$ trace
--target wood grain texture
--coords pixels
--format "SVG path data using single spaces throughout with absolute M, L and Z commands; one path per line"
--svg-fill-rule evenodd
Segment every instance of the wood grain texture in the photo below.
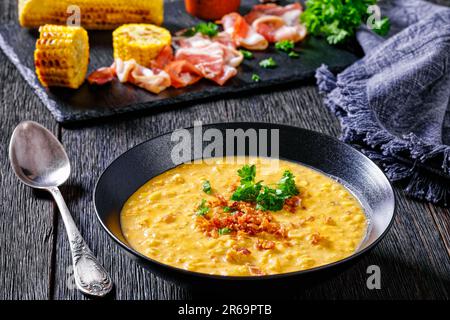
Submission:
M 171 130 L 192 125 L 195 120 L 211 123 L 225 121 L 263 121 L 295 125 L 335 136 L 339 135 L 339 124 L 331 114 L 327 112 L 314 85 L 308 84 L 272 93 L 264 91 L 254 95 L 224 100 L 217 100 L 165 111 L 161 113 L 91 124 L 82 128 L 61 128 L 51 118 L 49 113 L 23 81 L 17 72 L 4 56 L 0 53 L 0 102 L 2 106 L 2 124 L 0 128 L 0 151 L 4 155 L 0 164 L 2 205 L 0 211 L 2 222 L 0 226 L 0 299 L 85 299 L 76 290 L 70 289 L 70 268 L 71 260 L 66 235 L 58 214 L 55 231 L 51 220 L 56 212 L 52 201 L 17 183 L 6 159 L 6 146 L 14 126 L 21 120 L 28 119 L 38 121 L 54 132 L 58 132 L 72 162 L 73 171 L 70 179 L 62 191 L 76 222 L 90 247 L 111 274 L 117 288 L 111 298 L 119 299 L 177 299 L 212 298 L 200 292 L 183 289 L 159 279 L 135 264 L 102 230 L 94 215 L 92 193 L 96 179 L 105 167 L 120 154 L 129 148 L 147 139 Z M 391 231 L 375 249 L 346 272 L 310 288 L 303 288 L 293 284 L 286 293 L 275 292 L 268 294 L 276 298 L 317 299 L 329 298 L 335 299 L 450 298 L 450 210 L 411 200 L 400 191 L 396 191 L 398 202 L 398 213 Z M 382 290 L 368 290 L 366 286 L 366 267 L 373 264 L 380 265 L 382 276 Z M 0 1 L 0 18 L 2 22 L 17 18 L 15 0 Z M 52 247 L 56 248 L 53 264 Z M 438 2 L 450 4 L 448 0 Z
M 28 85 L 23 81 L 15 67 L 8 60 L 3 53 L 0 53 L 0 103 L 1 107 L 0 146 L 0 152 L 2 156 L 0 164 L 0 195 L 1 199 L 0 214 L 0 299 L 48 299 L 50 295 L 50 285 L 51 281 L 53 240 L 54 232 L 53 228 L 54 208 L 53 202 L 43 194 L 33 192 L 31 188 L 19 183 L 10 166 L 7 158 L 8 152 L 9 139 L 15 126 L 22 120 L 34 120 L 40 122 L 54 132 L 58 132 L 57 125 L 35 95 L 31 94 Z M 1 23 L 15 18 L 15 1 L 1 1 L 0 6 L 0 19 Z

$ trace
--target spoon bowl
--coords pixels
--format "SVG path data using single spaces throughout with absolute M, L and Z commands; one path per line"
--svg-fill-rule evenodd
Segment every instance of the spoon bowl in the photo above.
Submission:
M 59 186 L 67 180 L 70 174 L 71 169 L 69 159 L 62 145 L 51 132 L 44 127 L 37 123 L 32 121 L 24 121 L 17 126 L 12 135 L 9 150 L 10 161 L 15 172 L 19 179 L 25 184 L 33 188 L 46 189 Z

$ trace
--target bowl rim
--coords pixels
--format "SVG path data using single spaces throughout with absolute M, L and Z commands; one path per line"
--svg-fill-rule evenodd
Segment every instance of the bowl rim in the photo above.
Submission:
M 343 142 L 336 138 L 320 132 L 290 125 L 266 122 L 247 122 L 240 121 L 236 122 L 219 122 L 206 124 L 202 124 L 202 128 L 233 125 L 242 125 L 249 126 L 253 125 L 268 126 L 272 126 L 289 130 L 298 130 L 306 132 L 311 132 L 333 141 L 355 152 L 373 164 L 381 174 L 387 182 L 393 201 L 393 208 L 391 218 L 386 228 L 371 244 L 359 251 L 357 251 L 345 258 L 337 261 L 309 269 L 277 274 L 254 276 L 230 276 L 204 273 L 192 271 L 169 265 L 148 257 L 130 247 L 121 240 L 115 236 L 103 222 L 97 209 L 96 201 L 96 197 L 98 185 L 104 175 L 108 170 L 118 159 L 134 149 L 150 141 L 155 140 L 163 136 L 173 133 L 177 129 L 162 133 L 139 143 L 131 147 L 112 160 L 105 168 L 97 179 L 94 188 L 92 199 L 97 220 L 109 236 L 126 251 L 140 259 L 167 269 L 173 272 L 177 272 L 187 276 L 212 279 L 212 280 L 233 281 L 255 281 L 281 279 L 308 274 L 335 267 L 344 264 L 361 256 L 375 247 L 384 238 L 391 228 L 397 214 L 397 198 L 392 184 L 383 171 L 378 165 L 360 151 L 350 145 Z M 188 130 L 193 129 L 194 126 L 180 128 Z

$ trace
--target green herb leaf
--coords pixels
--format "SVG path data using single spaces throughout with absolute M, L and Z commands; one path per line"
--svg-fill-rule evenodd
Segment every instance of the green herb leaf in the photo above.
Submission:
M 257 205 L 256 209 L 263 210 L 277 211 L 282 209 L 284 204 L 285 198 L 282 191 L 278 189 L 274 189 L 266 186 L 264 186 L 262 190 L 256 199 Z
M 252 81 L 257 82 L 259 82 L 261 79 L 259 75 L 257 74 L 253 74 L 252 77 Z
M 244 182 L 239 186 L 238 187 L 231 197 L 232 200 L 237 201 L 255 202 L 258 195 L 259 194 L 262 187 L 261 182 L 256 183 L 256 184 L 251 181 L 247 181 L 249 182 Z
M 310 34 L 318 36 L 324 36 L 330 44 L 335 44 L 343 42 L 355 33 L 355 31 L 361 24 L 366 22 L 370 14 L 367 12 L 368 6 L 375 4 L 377 0 L 306 0 L 306 10 L 302 13 L 300 18 L 302 22 L 307 28 Z M 378 22 L 379 27 L 373 31 L 386 33 L 389 28 L 387 17 Z
M 375 28 L 372 30 L 376 33 L 381 36 L 386 36 L 388 33 L 390 29 L 390 20 L 386 17 L 378 21 L 375 21 Z
M 276 68 L 277 66 L 277 64 L 275 60 L 271 57 L 270 57 L 261 61 L 260 61 L 259 65 L 264 68 L 269 69 Z
M 232 215 L 236 214 L 238 211 L 233 209 L 233 208 L 226 206 L 224 208 L 223 206 L 223 211 L 226 212 L 228 212 Z
M 256 166 L 254 165 L 244 165 L 242 168 L 237 171 L 239 176 L 241 179 L 241 183 L 246 182 L 253 182 L 256 176 Z
M 299 194 L 299 191 L 295 184 L 295 176 L 288 169 L 283 173 L 282 177 L 277 184 L 277 188 L 272 188 L 262 185 L 262 181 L 255 183 L 256 171 L 256 165 L 245 165 L 240 169 L 238 170 L 238 174 L 241 178 L 241 183 L 232 195 L 231 200 L 237 201 L 256 202 L 258 210 L 266 210 L 277 211 L 282 209 L 286 199 Z M 224 212 L 228 212 L 232 209 L 229 207 L 223 207 Z
M 184 31 L 183 36 L 190 37 L 194 36 L 196 33 L 200 33 L 207 36 L 212 37 L 216 36 L 219 32 L 219 27 L 217 24 L 210 22 L 202 22 L 197 25 L 189 29 L 185 32 Z
M 283 174 L 282 178 L 279 180 L 278 184 L 278 188 L 282 193 L 285 198 L 285 199 L 299 194 L 299 192 L 295 184 L 295 176 L 288 170 L 286 170 Z
M 205 180 L 202 185 L 202 187 L 203 191 L 207 194 L 211 194 L 212 190 L 210 182 L 207 180 Z
M 290 52 L 289 52 L 288 56 L 291 58 L 295 59 L 299 58 L 299 54 L 297 52 L 293 51 L 292 51 Z
M 283 40 L 275 43 L 275 48 L 280 51 L 286 52 L 287 53 L 291 52 L 294 48 L 295 44 L 294 41 L 290 40 Z
M 206 215 L 209 211 L 209 207 L 206 206 L 206 199 L 202 199 L 202 200 L 201 204 L 197 207 L 197 212 L 195 213 L 199 216 L 203 216 Z
M 185 37 L 190 37 L 194 36 L 197 32 L 196 33 L 196 29 L 197 28 L 193 27 L 188 29 L 181 35 Z
M 240 49 L 242 50 L 238 50 L 244 55 L 242 56 L 246 59 L 253 59 L 254 56 L 252 52 L 246 50 Z
M 225 235 L 231 233 L 231 229 L 229 228 L 222 228 L 218 230 L 219 235 Z

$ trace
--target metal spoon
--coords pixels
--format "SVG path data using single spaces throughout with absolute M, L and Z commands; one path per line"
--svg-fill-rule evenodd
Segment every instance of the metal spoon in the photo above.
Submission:
M 68 235 L 72 255 L 75 281 L 78 288 L 83 293 L 94 296 L 104 296 L 111 291 L 113 284 L 109 275 L 97 260 L 85 242 L 74 222 L 58 187 L 66 181 L 70 174 L 70 165 L 68 157 L 63 147 L 52 133 L 38 123 L 31 121 L 23 121 L 16 127 L 12 135 L 9 148 L 9 159 L 17 177 L 25 184 L 33 188 L 48 190 L 55 199 L 61 214 Z

